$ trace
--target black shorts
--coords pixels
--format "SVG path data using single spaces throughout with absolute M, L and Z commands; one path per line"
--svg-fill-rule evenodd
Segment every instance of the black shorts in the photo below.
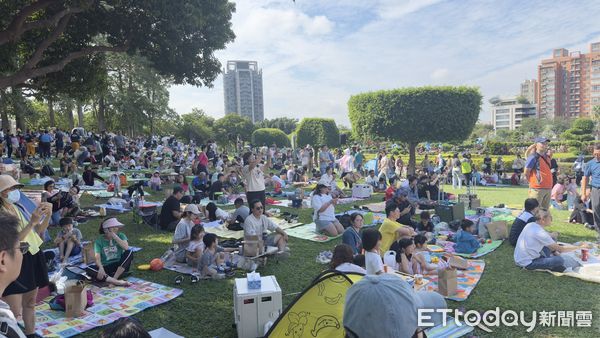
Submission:
M 266 197 L 265 190 L 261 190 L 263 191 L 258 191 L 246 192 L 246 196 L 249 207 L 251 207 L 250 204 L 253 200 L 260 200 L 263 206 L 263 210 L 266 210 Z
M 16 294 L 21 294 L 26 293 L 35 289 L 47 286 L 49 283 L 47 267 L 43 252 L 41 249 L 34 255 L 32 255 L 28 252 L 23 255 L 23 259 L 20 274 L 15 282 L 12 283 L 7 287 L 2 296 L 6 296 Z

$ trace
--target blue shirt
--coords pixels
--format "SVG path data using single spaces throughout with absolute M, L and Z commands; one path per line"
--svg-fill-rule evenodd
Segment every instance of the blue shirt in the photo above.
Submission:
M 476 252 L 481 245 L 474 235 L 465 231 L 461 230 L 456 233 L 455 239 L 456 242 L 455 247 L 455 251 L 458 253 L 470 254 Z
M 594 158 L 588 162 L 584 172 L 584 176 L 587 177 L 591 177 L 592 181 L 590 185 L 595 188 L 600 188 L 600 162 L 599 162 Z
M 362 241 L 360 236 L 353 227 L 347 227 L 343 233 L 342 238 L 342 243 L 348 245 L 352 248 L 354 256 L 355 255 L 359 254 L 362 248 Z
M 40 140 L 41 142 L 50 143 L 52 140 L 52 138 L 50 134 L 45 133 L 40 136 Z

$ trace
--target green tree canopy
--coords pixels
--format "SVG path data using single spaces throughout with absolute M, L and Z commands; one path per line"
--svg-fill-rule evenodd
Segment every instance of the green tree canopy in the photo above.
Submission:
M 214 122 L 214 118 L 206 115 L 201 109 L 193 108 L 191 112 L 186 114 L 181 115 L 181 118 L 178 125 L 176 136 L 184 139 L 188 141 L 193 140 L 195 141 L 197 145 L 205 144 L 206 142 L 214 137 L 214 133 L 212 129 Z
M 278 147 L 290 147 L 290 141 L 286 134 L 282 130 L 275 128 L 261 128 L 255 130 L 252 134 L 252 144 L 255 146 L 270 146 L 274 144 Z
M 296 143 L 299 147 L 308 144 L 316 146 L 325 145 L 331 147 L 335 147 L 339 146 L 339 131 L 335 122 L 333 119 L 317 118 L 304 118 L 297 127 L 296 132 Z
M 257 128 L 276 128 L 282 130 L 285 134 L 289 134 L 293 132 L 296 128 L 298 123 L 298 119 L 286 117 L 279 117 L 272 119 L 266 119 L 256 124 Z
M 415 149 L 419 142 L 447 142 L 464 140 L 470 136 L 478 118 L 481 107 L 482 97 L 478 89 L 470 87 L 446 87 L 437 87 L 406 88 L 365 93 L 351 96 L 348 103 L 350 119 L 353 131 L 361 138 L 370 137 L 380 137 L 393 141 L 399 141 L 407 143 L 409 148 L 409 172 L 414 172 L 415 164 Z
M 215 121 L 214 127 L 215 137 L 220 142 L 228 144 L 234 143 L 238 138 L 245 142 L 249 142 L 255 127 L 251 120 L 234 113 L 230 113 Z
M 585 118 L 581 118 L 573 121 L 572 127 L 563 132 L 561 136 L 564 140 L 572 140 L 581 142 L 594 140 L 594 136 L 595 126 L 594 122 L 590 119 Z

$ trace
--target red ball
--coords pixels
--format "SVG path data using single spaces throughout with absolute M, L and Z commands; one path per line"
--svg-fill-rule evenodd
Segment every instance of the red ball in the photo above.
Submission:
M 490 239 L 488 239 L 487 243 L 492 243 L 492 240 Z
M 163 263 L 161 259 L 157 258 L 154 258 L 150 263 L 150 269 L 153 271 L 158 271 L 162 269 L 163 267 Z

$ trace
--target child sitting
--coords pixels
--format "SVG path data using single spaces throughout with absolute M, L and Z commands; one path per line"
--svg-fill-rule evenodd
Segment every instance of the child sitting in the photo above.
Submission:
M 378 192 L 385 192 L 387 188 L 386 180 L 385 177 L 380 177 L 378 181 L 378 183 L 375 190 Z
M 205 248 L 203 241 L 205 234 L 203 226 L 199 224 L 193 226 L 190 232 L 190 240 L 186 250 L 186 261 L 188 265 L 197 268 Z
M 381 233 L 376 229 L 367 229 L 363 231 L 362 236 L 363 249 L 365 250 L 365 263 L 367 275 L 378 275 L 384 273 L 383 262 L 379 251 L 381 243 L 382 237 Z
M 230 252 L 234 249 L 224 248 L 218 246 L 218 240 L 216 234 L 206 233 L 202 240 L 205 246 L 205 249 L 200 260 L 198 269 L 203 277 L 211 277 L 215 279 L 221 279 L 228 275 L 232 275 L 233 272 L 226 261 L 224 252 Z
M 475 230 L 475 223 L 467 219 L 463 219 L 461 222 L 461 230 L 458 231 L 455 237 L 455 252 L 458 253 L 470 254 L 476 252 L 481 246 L 481 244 L 477 238 L 473 234 Z
M 150 177 L 149 183 L 151 190 L 156 191 L 160 191 L 161 189 L 161 182 L 160 173 L 157 171 L 156 170 L 151 178 Z
M 75 256 L 81 253 L 81 245 L 82 235 L 79 229 L 73 228 L 73 219 L 69 217 L 65 217 L 60 219 L 59 223 L 62 228 L 59 232 L 54 242 L 59 249 L 59 258 L 62 264 L 67 264 L 69 256 Z
M 437 265 L 427 264 L 423 255 L 417 253 L 415 244 L 411 238 L 402 238 L 391 245 L 390 250 L 396 252 L 396 265 L 394 269 L 410 275 L 417 274 L 425 274 L 437 271 Z
M 562 204 L 562 203 L 566 198 L 565 194 L 566 192 L 566 188 L 564 184 L 564 178 L 562 177 L 557 178 L 557 182 L 554 186 L 551 191 L 551 200 L 550 202 L 552 207 L 558 210 L 563 210 L 564 208 Z
M 433 233 L 434 229 L 434 225 L 431 221 L 431 217 L 429 212 L 427 211 L 422 211 L 420 215 L 420 221 L 417 226 L 417 230 L 420 232 L 429 233 Z
M 395 177 L 391 177 L 389 181 L 389 186 L 385 191 L 385 198 L 384 198 L 386 202 L 391 199 L 392 199 L 396 191 L 395 182 L 396 181 Z

